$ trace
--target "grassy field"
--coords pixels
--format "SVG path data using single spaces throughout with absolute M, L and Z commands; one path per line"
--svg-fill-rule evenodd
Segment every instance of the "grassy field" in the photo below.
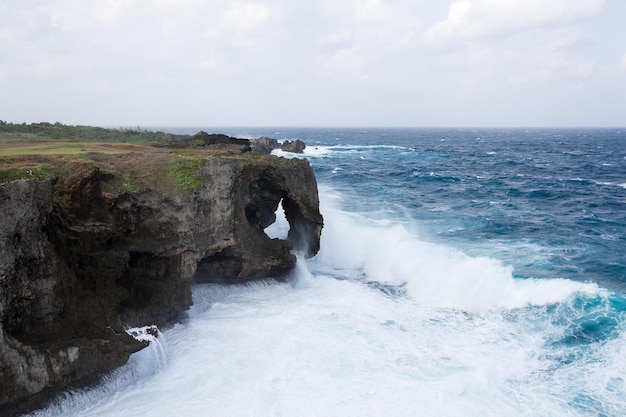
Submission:
M 27 125 L 0 124 L 0 183 L 22 178 L 32 178 L 43 179 L 55 173 L 59 175 L 58 187 L 62 189 L 72 182 L 72 177 L 84 175 L 95 168 L 106 174 L 107 182 L 102 186 L 105 192 L 133 191 L 146 187 L 163 190 L 169 194 L 196 189 L 204 179 L 198 177 L 198 168 L 209 159 L 219 157 L 259 158 L 255 152 L 240 153 L 229 146 L 175 148 L 152 145 L 172 139 L 172 135 L 160 132 L 134 131 L 131 135 L 126 130 L 45 124 Z
M 47 123 L 19 124 L 13 124 L 0 121 L 0 141 L 49 141 L 59 140 L 68 141 L 139 142 L 149 142 L 160 141 L 170 139 L 175 136 L 164 132 L 159 132 L 151 131 L 139 128 L 125 128 L 117 129 L 88 126 L 74 126 L 57 123 L 53 124 Z

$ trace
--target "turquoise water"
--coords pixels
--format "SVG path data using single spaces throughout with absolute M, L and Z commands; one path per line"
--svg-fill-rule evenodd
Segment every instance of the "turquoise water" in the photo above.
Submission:
M 325 224 L 320 253 L 314 259 L 302 260 L 287 283 L 264 282 L 242 287 L 196 286 L 188 321 L 168 330 L 103 384 L 90 391 L 68 394 L 64 401 L 36 415 L 93 416 L 306 416 L 626 416 L 626 133 L 615 129 L 564 130 L 442 129 L 220 129 L 223 133 L 243 137 L 271 136 L 280 139 L 302 139 L 308 144 L 305 153 L 317 175 Z M 287 225 L 279 213 L 278 222 L 265 231 L 272 236 L 286 235 Z

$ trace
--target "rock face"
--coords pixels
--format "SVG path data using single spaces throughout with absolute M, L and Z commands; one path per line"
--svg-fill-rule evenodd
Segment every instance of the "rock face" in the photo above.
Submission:
M 269 155 L 274 149 L 278 149 L 281 146 L 277 139 L 266 137 L 262 137 L 250 140 L 251 149 L 254 151 Z
M 164 326 L 177 320 L 191 305 L 191 282 L 240 282 L 252 279 L 281 276 L 295 267 L 294 249 L 309 257 L 318 252 L 322 224 L 315 178 L 307 160 L 264 157 L 260 160 L 219 158 L 207 160 L 195 175 L 203 180 L 201 186 L 173 197 L 153 188 L 114 194 L 104 191 L 113 174 L 94 169 L 75 173 L 61 196 L 54 186 L 55 177 L 44 180 L 16 180 L 0 185 L 0 327 L 0 413 L 30 408 L 49 392 L 85 382 L 126 362 L 128 355 L 146 346 L 125 333 L 127 328 L 152 324 Z M 275 220 L 275 211 L 281 201 L 290 225 L 288 240 L 270 239 L 262 230 Z
M 259 152 L 263 154 L 269 154 L 275 149 L 280 149 L 285 152 L 298 153 L 302 153 L 306 147 L 305 143 L 301 140 L 297 139 L 293 141 L 286 140 L 281 143 L 276 139 L 265 137 L 261 137 L 261 138 L 249 140 L 249 145 L 252 150 Z
M 251 145 L 250 140 L 231 137 L 223 134 L 209 134 L 203 131 L 201 131 L 191 136 L 184 135 L 174 136 L 173 140 L 161 143 L 162 146 L 178 148 L 195 147 L 204 147 L 218 145 L 231 145 L 239 148 L 239 151 L 243 153 L 251 150 Z
M 286 152 L 299 153 L 303 153 L 303 152 L 306 147 L 304 142 L 300 140 L 289 141 L 287 140 L 282 143 L 281 149 Z

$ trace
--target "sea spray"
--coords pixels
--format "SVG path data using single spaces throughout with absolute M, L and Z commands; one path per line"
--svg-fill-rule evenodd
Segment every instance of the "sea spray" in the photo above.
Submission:
M 137 340 L 149 343 L 147 348 L 150 352 L 151 361 L 144 361 L 141 363 L 147 365 L 147 369 L 144 371 L 148 374 L 161 371 L 167 365 L 167 357 L 165 337 L 156 325 L 147 325 L 149 326 L 136 327 L 127 329 L 126 332 Z
M 166 369 L 167 363 L 167 343 L 164 336 L 155 325 L 128 328 L 127 333 L 140 341 L 150 342 L 147 347 L 131 355 L 128 362 L 124 366 L 105 375 L 100 383 L 95 386 L 66 392 L 45 409 L 37 411 L 29 415 L 33 417 L 64 416 L 100 416 L 99 411 L 105 404 L 115 404 L 123 399 L 128 392 L 135 390 L 154 375 Z
M 414 300 L 428 305 L 455 308 L 476 312 L 496 308 L 517 308 L 529 305 L 545 305 L 562 301 L 577 293 L 592 295 L 601 291 L 596 284 L 578 282 L 562 279 L 517 279 L 513 277 L 513 267 L 495 259 L 484 256 L 475 257 L 469 256 L 456 249 L 422 240 L 417 234 L 409 232 L 405 222 L 384 219 L 374 220 L 363 215 L 345 212 L 336 207 L 334 193 L 330 191 L 328 199 L 325 193 L 321 202 L 325 216 L 326 227 L 322 237 L 322 249 L 313 264 L 325 266 L 332 265 L 334 270 L 358 271 L 361 276 L 353 276 L 358 279 L 396 286 L 402 286 Z
M 164 369 L 138 379 L 131 378 L 133 367 L 126 366 L 116 377 L 133 383 L 112 385 L 118 389 L 88 392 L 60 411 L 41 414 L 48 416 L 91 416 L 120 417 L 141 415 L 195 417 L 215 411 L 224 416 L 264 415 L 333 416 L 428 415 L 467 416 L 536 416 L 585 415 L 592 412 L 618 416 L 622 408 L 624 361 L 614 355 L 623 354 L 623 338 L 608 339 L 607 347 L 594 343 L 591 350 L 556 344 L 568 333 L 574 316 L 583 322 L 593 311 L 588 298 L 573 296 L 553 305 L 483 311 L 479 314 L 417 302 L 410 296 L 394 296 L 382 292 L 363 281 L 330 276 L 314 272 L 317 266 L 301 260 L 289 281 L 235 286 L 204 284 L 196 287 L 188 321 L 164 332 L 169 359 Z M 571 366 L 572 354 L 588 364 L 590 371 Z M 624 323 L 618 316 L 614 327 L 619 335 L 623 332 Z M 595 301 L 601 310 L 608 302 L 600 297 Z

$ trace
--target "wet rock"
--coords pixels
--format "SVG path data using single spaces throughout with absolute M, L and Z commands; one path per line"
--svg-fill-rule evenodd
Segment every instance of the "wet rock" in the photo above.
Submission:
M 297 140 L 291 141 L 285 140 L 281 146 L 281 149 L 286 152 L 297 153 L 303 153 L 303 152 L 306 147 L 305 143 L 303 141 L 299 140 Z

